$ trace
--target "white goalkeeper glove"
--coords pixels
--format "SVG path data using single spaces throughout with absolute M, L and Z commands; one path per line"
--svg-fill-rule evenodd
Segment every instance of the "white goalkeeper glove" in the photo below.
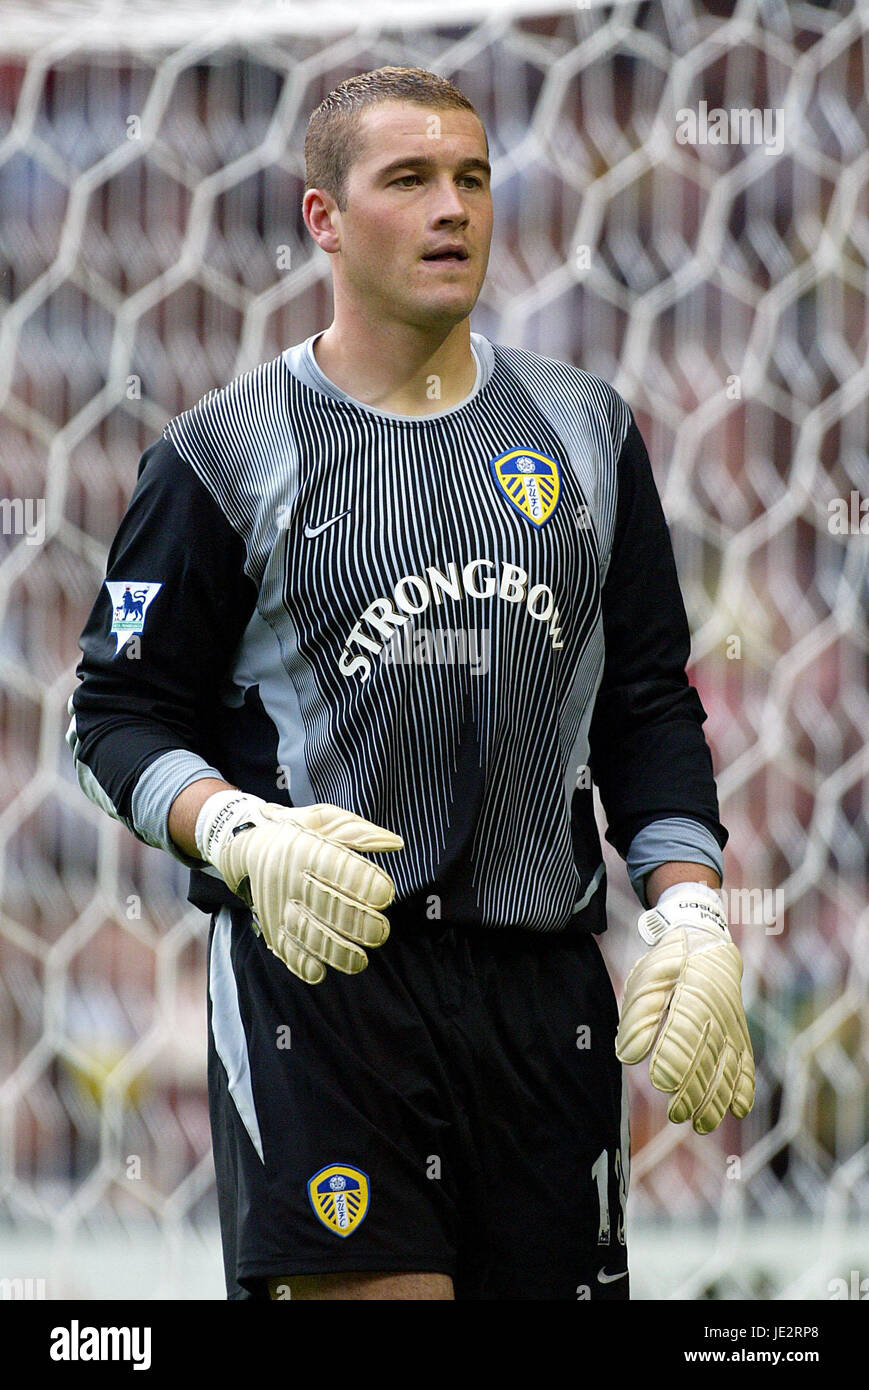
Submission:
M 691 1119 L 696 1133 L 709 1133 L 717 1127 L 728 1109 L 740 1119 L 750 1112 L 754 1098 L 754 1059 L 741 996 L 742 958 L 731 937 L 719 896 L 708 884 L 686 883 L 667 888 L 654 908 L 639 916 L 638 931 L 651 949 L 634 965 L 627 978 L 615 1052 L 622 1063 L 635 1064 L 651 1053 L 649 1067 L 652 1086 L 673 1095 L 667 1115 L 675 1124 Z
M 362 947 L 377 947 L 387 940 L 390 925 L 381 911 L 392 903 L 396 891 L 391 878 L 357 851 L 398 851 L 404 844 L 398 836 L 345 810 L 324 803 L 290 809 L 239 791 L 221 791 L 206 799 L 198 815 L 194 834 L 200 856 L 216 868 L 232 891 L 253 909 L 254 928 L 292 973 L 310 984 L 324 979 L 327 965 L 350 975 L 362 971 L 369 961 Z

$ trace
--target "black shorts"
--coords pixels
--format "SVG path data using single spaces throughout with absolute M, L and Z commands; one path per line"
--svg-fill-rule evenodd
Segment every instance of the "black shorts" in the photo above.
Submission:
M 458 1299 L 608 1299 L 629 1297 L 623 1218 L 630 1159 L 621 1067 L 613 1053 L 618 1009 L 596 938 L 584 932 L 539 933 L 458 928 L 436 921 L 404 921 L 392 910 L 392 933 L 384 946 L 369 952 L 369 967 L 354 978 L 330 970 L 320 985 L 299 982 L 253 933 L 247 913 L 224 908 L 213 917 L 209 948 L 209 1097 L 228 1297 L 267 1298 L 266 1277 L 348 1271 L 441 1273 L 451 1276 Z

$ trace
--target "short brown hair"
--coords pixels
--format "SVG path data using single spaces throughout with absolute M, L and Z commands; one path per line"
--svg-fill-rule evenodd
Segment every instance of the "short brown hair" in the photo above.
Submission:
M 448 80 L 420 68 L 387 66 L 346 79 L 328 94 L 310 116 L 305 140 L 306 188 L 317 188 L 331 195 L 341 211 L 345 210 L 347 175 L 362 146 L 361 112 L 368 106 L 388 100 L 402 101 L 442 109 L 448 108 L 469 110 L 480 119 L 472 103 Z

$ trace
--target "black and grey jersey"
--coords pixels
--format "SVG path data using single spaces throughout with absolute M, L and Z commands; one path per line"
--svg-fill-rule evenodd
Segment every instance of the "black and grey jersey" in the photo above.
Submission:
M 141 460 L 136 488 L 109 555 L 106 579 L 85 628 L 68 737 L 83 790 L 140 838 L 169 851 L 191 866 L 191 900 L 207 910 L 235 900 L 213 871 L 187 859 L 167 835 L 168 808 L 181 789 L 199 777 L 217 775 L 272 802 L 340 805 L 402 836 L 403 851 L 371 856 L 394 878 L 398 903 L 418 900 L 430 913 L 471 925 L 556 931 L 578 916 L 592 931 L 604 929 L 605 877 L 592 794 L 598 786 L 610 841 L 624 858 L 641 901 L 645 874 L 670 858 L 707 864 L 721 873 L 724 843 L 701 701 L 688 680 L 689 632 L 665 519 L 641 436 L 625 401 L 606 383 L 570 365 L 472 336 L 477 383 L 461 404 L 423 416 L 399 415 L 368 406 L 344 394 L 319 371 L 311 337 L 177 415 Z

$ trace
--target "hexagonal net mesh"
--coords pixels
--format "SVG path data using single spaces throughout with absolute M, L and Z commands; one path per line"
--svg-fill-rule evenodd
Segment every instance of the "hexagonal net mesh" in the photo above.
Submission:
M 631 1071 L 633 1159 L 629 1215 L 637 1296 L 823 1298 L 865 1258 L 869 1203 L 867 1124 L 867 574 L 869 499 L 866 284 L 869 255 L 868 12 L 858 4 L 664 2 L 539 7 L 502 15 L 495 6 L 371 8 L 361 31 L 339 6 L 321 6 L 318 33 L 294 4 L 246 6 L 130 4 L 78 7 L 92 17 L 75 28 L 61 4 L 4 5 L 8 49 L 0 62 L 2 243 L 0 677 L 0 1165 L 3 1280 L 43 1279 L 47 1296 L 222 1296 L 205 1084 L 205 918 L 185 904 L 186 873 L 165 855 L 140 844 L 81 796 L 63 738 L 81 628 L 103 578 L 106 552 L 134 485 L 137 459 L 170 418 L 206 392 L 330 322 L 329 268 L 300 219 L 306 116 L 343 77 L 392 62 L 448 74 L 470 97 L 488 126 L 497 224 L 488 277 L 471 325 L 492 339 L 579 364 L 611 381 L 632 404 L 649 448 L 670 526 L 693 636 L 691 678 L 702 694 L 728 842 L 725 879 L 759 1069 L 754 1113 L 703 1139 L 670 1124 L 642 1066 Z M 635 901 L 621 861 L 608 850 L 611 929 L 603 943 L 618 988 L 638 948 Z

